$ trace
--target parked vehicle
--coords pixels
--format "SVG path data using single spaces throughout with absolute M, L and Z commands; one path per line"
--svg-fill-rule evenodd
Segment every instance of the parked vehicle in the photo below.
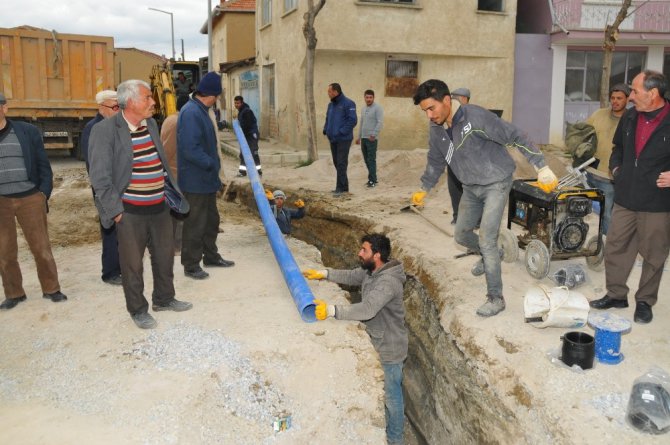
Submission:
M 112 37 L 66 34 L 25 26 L 13 28 L 0 28 L 0 89 L 8 100 L 8 117 L 29 122 L 37 126 L 42 132 L 46 149 L 68 149 L 73 156 L 80 157 L 79 139 L 86 122 L 97 113 L 95 95 L 100 90 L 114 88 L 114 42 Z

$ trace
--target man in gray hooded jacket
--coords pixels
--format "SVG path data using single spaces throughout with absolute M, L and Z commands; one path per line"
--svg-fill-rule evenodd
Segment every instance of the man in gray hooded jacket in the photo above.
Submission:
M 351 270 L 318 270 L 308 269 L 302 273 L 309 279 L 326 279 L 335 283 L 361 287 L 361 302 L 349 305 L 330 305 L 321 300 L 315 300 L 316 308 L 315 312 L 317 320 L 324 320 L 330 316 L 340 320 L 355 320 L 364 322 L 374 348 L 379 353 L 384 373 L 386 431 L 388 444 L 403 444 L 404 406 L 402 390 L 402 370 L 408 349 L 408 333 L 404 320 L 405 312 L 403 300 L 403 289 L 406 278 L 402 264 L 395 260 L 389 260 L 391 249 L 390 240 L 382 234 L 370 234 L 362 237 L 360 249 L 358 255 L 361 267 Z
M 435 186 L 448 165 L 463 186 L 463 194 L 460 202 L 454 237 L 456 242 L 470 250 L 481 254 L 482 258 L 472 267 L 472 274 L 476 276 L 485 274 L 487 286 L 487 301 L 476 310 L 478 315 L 486 317 L 495 315 L 505 309 L 500 261 L 501 257 L 497 244 L 501 220 L 512 184 L 512 176 L 516 167 L 515 162 L 507 151 L 508 147 L 515 148 L 538 170 L 538 185 L 546 192 L 550 192 L 558 183 L 556 176 L 546 165 L 543 153 L 526 139 L 518 128 L 502 120 L 491 112 L 476 105 L 462 105 L 457 101 L 451 99 L 448 86 L 443 81 L 432 79 L 420 84 L 413 99 L 415 105 L 419 105 L 431 121 L 429 148 L 426 168 L 421 178 L 422 189 L 412 195 L 412 205 L 423 206 L 423 199 L 429 190 Z M 481 219 L 479 234 L 473 232 Z

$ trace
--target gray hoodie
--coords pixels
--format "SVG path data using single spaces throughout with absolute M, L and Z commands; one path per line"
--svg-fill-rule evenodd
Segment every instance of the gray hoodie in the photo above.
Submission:
M 335 306 L 335 318 L 342 320 L 355 320 L 362 321 L 366 326 L 366 331 L 370 335 L 373 346 L 380 356 L 381 362 L 385 364 L 394 364 L 401 363 L 407 358 L 408 344 L 408 333 L 404 321 L 405 311 L 403 301 L 403 289 L 406 278 L 402 264 L 396 260 L 392 260 L 370 274 L 361 267 L 351 270 L 328 270 L 328 280 L 336 283 L 354 286 L 361 286 L 362 301 L 356 304 Z
M 514 148 L 524 155 L 532 165 L 538 168 L 545 166 L 544 155 L 522 133 L 517 127 L 499 118 L 491 112 L 476 105 L 459 105 L 452 101 L 452 139 L 442 125 L 430 124 L 429 148 L 427 165 L 421 180 L 423 189 L 428 191 L 435 186 L 448 164 L 458 179 L 465 185 L 488 185 L 505 180 L 512 175 L 516 167 L 515 162 L 507 151 L 508 148 Z

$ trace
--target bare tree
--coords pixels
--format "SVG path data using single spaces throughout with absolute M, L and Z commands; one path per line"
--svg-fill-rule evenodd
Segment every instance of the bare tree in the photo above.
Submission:
M 632 0 L 623 0 L 621 8 L 612 25 L 607 25 L 605 29 L 605 36 L 603 44 L 604 53 L 600 91 L 600 107 L 604 108 L 608 106 L 609 98 L 609 84 L 611 69 L 611 65 L 613 54 L 619 35 L 619 27 L 628 14 L 628 8 L 631 6 Z
M 315 6 L 314 0 L 308 0 L 308 10 L 304 15 L 303 34 L 306 41 L 305 86 L 305 95 L 307 119 L 308 153 L 308 161 L 313 162 L 318 159 L 315 105 L 314 94 L 314 75 L 315 53 L 317 44 L 316 31 L 314 27 L 314 23 L 318 14 L 325 4 L 327 0 L 318 0 Z

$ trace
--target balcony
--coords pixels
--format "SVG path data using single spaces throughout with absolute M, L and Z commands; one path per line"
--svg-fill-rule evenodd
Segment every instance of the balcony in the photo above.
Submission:
M 620 9 L 621 1 L 601 0 L 553 0 L 553 3 L 557 21 L 568 30 L 582 30 L 586 31 L 595 30 L 603 31 L 608 24 L 612 24 Z M 633 1 L 628 11 L 629 15 L 621 24 L 620 31 L 650 32 L 670 33 L 670 0 L 651 0 L 649 1 Z

